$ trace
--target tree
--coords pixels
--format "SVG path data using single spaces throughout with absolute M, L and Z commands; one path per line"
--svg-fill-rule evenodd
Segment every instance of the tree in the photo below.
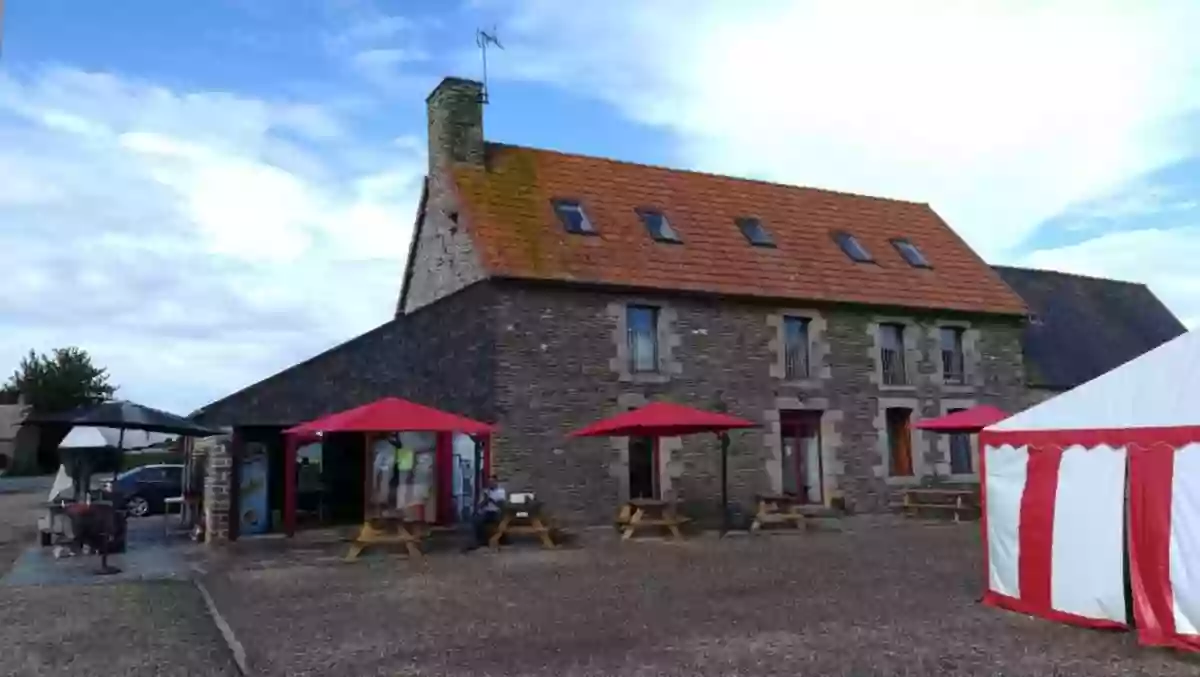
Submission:
M 3 391 L 10 397 L 17 394 L 24 395 L 26 402 L 36 413 L 53 413 L 102 402 L 111 399 L 117 388 L 109 383 L 107 369 L 95 367 L 87 351 L 75 347 L 53 349 L 51 354 L 39 354 L 31 350 L 4 386 Z

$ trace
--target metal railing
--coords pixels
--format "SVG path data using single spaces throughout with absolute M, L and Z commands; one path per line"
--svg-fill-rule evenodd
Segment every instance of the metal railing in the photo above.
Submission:
M 886 348 L 881 351 L 881 355 L 883 378 L 884 385 L 908 385 L 906 365 L 903 352 L 899 350 Z

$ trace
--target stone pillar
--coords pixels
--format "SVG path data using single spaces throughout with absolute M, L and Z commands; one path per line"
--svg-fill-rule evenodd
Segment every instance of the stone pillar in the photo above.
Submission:
M 232 485 L 232 439 L 227 439 L 214 445 L 209 451 L 206 458 L 207 467 L 205 476 L 204 499 L 205 542 L 211 544 L 223 544 L 229 542 L 229 526 Z

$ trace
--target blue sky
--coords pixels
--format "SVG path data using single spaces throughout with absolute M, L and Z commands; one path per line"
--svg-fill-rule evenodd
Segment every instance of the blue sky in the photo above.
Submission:
M 928 202 L 988 260 L 1147 282 L 1189 325 L 1200 321 L 1200 275 L 1191 263 L 1200 253 L 1200 48 L 1186 31 L 1200 19 L 1196 2 L 1128 3 L 1104 0 L 950 3 L 898 0 L 888 2 L 615 0 L 584 5 L 547 0 L 208 0 L 204 2 L 7 0 L 0 74 L 0 248 L 9 255 L 9 293 L 0 297 L 0 370 L 27 351 L 77 343 L 109 367 L 126 397 L 185 412 L 378 324 L 391 315 L 425 161 L 424 97 L 443 75 L 479 76 L 475 28 L 495 26 L 506 49 L 490 52 L 492 102 L 486 111 L 486 135 L 493 140 Z

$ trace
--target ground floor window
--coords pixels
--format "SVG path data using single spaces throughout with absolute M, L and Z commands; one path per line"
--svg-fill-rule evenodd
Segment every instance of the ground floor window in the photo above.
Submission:
M 967 475 L 973 473 L 973 461 L 970 435 L 965 433 L 954 433 L 949 435 L 950 459 L 951 474 Z M 962 411 L 964 409 L 952 409 L 947 412 L 950 414 Z
M 887 440 L 889 452 L 889 474 L 894 477 L 910 477 L 914 475 L 913 454 L 911 439 L 911 409 L 898 407 L 887 409 L 885 414 L 887 430 Z

